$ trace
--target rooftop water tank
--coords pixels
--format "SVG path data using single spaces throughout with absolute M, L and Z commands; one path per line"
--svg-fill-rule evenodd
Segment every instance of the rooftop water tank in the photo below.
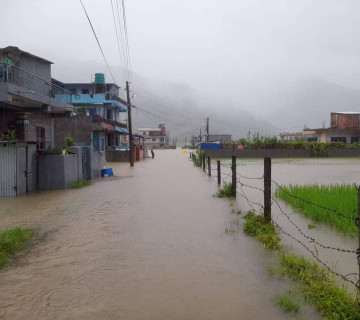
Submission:
M 105 84 L 105 77 L 103 73 L 95 73 L 95 84 Z

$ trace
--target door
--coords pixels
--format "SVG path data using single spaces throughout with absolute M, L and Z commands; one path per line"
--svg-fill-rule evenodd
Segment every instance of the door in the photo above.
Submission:
M 17 146 L 16 149 L 16 194 L 17 196 L 28 192 L 28 151 L 26 146 Z

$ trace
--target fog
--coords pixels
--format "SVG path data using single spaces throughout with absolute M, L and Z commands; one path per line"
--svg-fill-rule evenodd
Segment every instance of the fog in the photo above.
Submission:
M 175 136 L 198 134 L 200 128 L 204 126 L 206 116 L 210 118 L 210 131 L 214 133 L 232 133 L 236 139 L 250 130 L 273 135 L 281 131 L 300 131 L 304 126 L 317 127 L 329 126 L 330 111 L 360 111 L 360 43 L 358 14 L 360 7 L 359 0 L 250 0 L 196 0 L 127 0 L 126 8 L 130 53 L 133 77 L 131 86 L 135 105 L 152 114 L 139 110 L 134 110 L 134 121 L 136 126 L 154 125 L 164 122 Z M 23 0 L 2 0 L 3 11 L 0 27 L 3 31 L 0 40 L 1 47 L 13 45 L 54 62 L 52 75 L 61 81 L 70 82 L 91 81 L 94 72 L 105 72 L 107 81 L 112 81 L 79 1 L 64 0 L 57 2 L 46 0 L 29 1 Z M 117 48 L 110 1 L 83 0 L 117 83 L 124 88 L 124 81 Z

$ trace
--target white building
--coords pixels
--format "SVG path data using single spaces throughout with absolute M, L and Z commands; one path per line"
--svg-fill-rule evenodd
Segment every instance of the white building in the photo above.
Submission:
M 147 148 L 168 148 L 169 144 L 169 137 L 166 131 L 165 125 L 160 123 L 158 128 L 138 128 L 138 133 L 142 135 L 145 138 L 144 143 Z

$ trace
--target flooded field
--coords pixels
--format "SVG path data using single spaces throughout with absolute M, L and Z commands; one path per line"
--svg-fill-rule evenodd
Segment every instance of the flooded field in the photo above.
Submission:
M 315 252 L 316 256 L 328 265 L 334 271 L 344 275 L 359 272 L 355 253 L 345 253 L 334 250 L 325 250 L 318 245 L 303 237 L 299 231 L 289 220 L 284 213 L 285 212 L 304 234 L 314 238 L 323 245 L 349 250 L 355 250 L 359 247 L 358 238 L 353 236 L 345 235 L 321 223 L 317 223 L 297 212 L 280 200 L 275 198 L 272 202 L 272 212 L 274 220 L 293 236 L 301 241 Z M 272 178 L 276 183 L 272 183 L 272 191 L 276 191 L 277 185 L 303 185 L 316 184 L 320 185 L 343 184 L 360 184 L 360 159 L 335 159 L 310 159 L 272 160 Z M 263 189 L 263 179 L 246 179 L 262 177 L 264 172 L 263 160 L 238 160 L 237 171 L 244 186 L 238 189 L 239 194 L 237 201 L 240 208 L 245 212 L 252 209 L 261 210 L 260 206 L 255 206 L 252 202 L 263 204 L 263 193 L 255 188 Z M 295 241 L 284 234 L 281 234 L 283 243 L 297 253 L 311 257 L 311 254 Z M 231 166 L 228 159 L 221 162 L 226 166 Z M 231 173 L 229 169 L 222 167 L 225 173 Z M 315 229 L 308 229 L 309 224 L 315 225 Z M 356 277 L 350 277 L 351 281 L 356 281 Z M 350 284 L 349 290 L 354 291 Z M 246 198 L 250 199 L 250 205 Z
M 0 319 L 9 319 L 189 319 L 289 319 L 274 302 L 274 295 L 284 289 L 284 282 L 268 276 L 267 270 L 277 258 L 272 252 L 265 250 L 256 240 L 247 237 L 241 232 L 230 235 L 224 231 L 238 218 L 232 211 L 237 205 L 229 206 L 230 201 L 213 197 L 217 189 L 217 184 L 199 169 L 194 167 L 188 156 L 183 156 L 179 150 L 156 151 L 156 158 L 136 163 L 132 169 L 126 164 L 112 164 L 116 177 L 101 179 L 82 189 L 35 193 L 29 196 L 12 199 L 0 199 L 0 230 L 15 226 L 27 226 L 37 230 L 39 236 L 21 255 L 14 265 L 0 271 Z M 325 183 L 336 177 L 343 177 L 343 182 L 356 182 L 360 177 L 357 171 L 359 162 L 339 163 L 330 163 L 323 165 L 312 163 L 285 163 L 273 164 L 273 178 L 281 183 L 303 183 L 317 176 L 317 181 Z M 340 235 L 324 226 L 309 231 L 321 233 L 321 239 L 334 242 L 344 247 L 356 246 L 354 239 Z M 262 162 L 245 162 L 238 171 L 247 176 L 262 176 Z M 297 319 L 319 319 L 319 315 L 310 308 L 303 311 Z M 295 213 L 294 220 L 305 228 L 307 220 Z M 236 203 L 245 210 L 246 206 L 239 196 Z M 250 196 L 259 201 L 259 194 L 250 192 Z M 303 173 L 313 166 L 312 173 Z M 300 167 L 297 176 L 294 167 Z

